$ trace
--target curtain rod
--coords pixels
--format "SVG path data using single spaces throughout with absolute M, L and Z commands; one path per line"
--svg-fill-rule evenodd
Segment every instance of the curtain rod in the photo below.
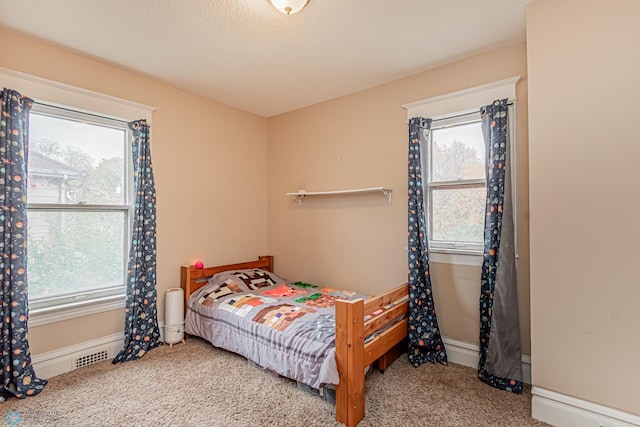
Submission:
M 58 109 L 75 113 L 79 113 L 99 118 L 104 119 L 110 120 L 126 124 L 130 123 L 130 121 L 101 115 L 84 111 L 76 110 L 56 105 L 49 104 L 42 102 L 34 100 L 33 103 L 39 105 L 52 108 Z
M 442 117 L 437 119 L 433 119 L 431 123 L 435 123 L 439 121 L 448 120 L 450 119 L 462 117 L 470 115 L 477 114 L 480 112 L 480 109 L 476 110 L 478 111 L 474 111 L 460 114 L 451 116 Z M 510 100 L 507 103 L 508 106 L 514 105 L 514 101 Z
M 432 119 L 432 124 L 437 122 L 440 121 L 449 120 L 455 118 L 463 117 L 479 113 L 481 109 L 477 109 L 479 110 L 476 110 L 465 113 L 454 115 L 441 117 L 437 119 Z M 509 99 L 507 103 L 508 107 L 515 104 L 515 100 L 513 99 Z

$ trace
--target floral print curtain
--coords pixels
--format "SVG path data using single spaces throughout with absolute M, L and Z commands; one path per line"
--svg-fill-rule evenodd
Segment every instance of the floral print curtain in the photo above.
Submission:
M 150 147 L 150 128 L 144 119 L 128 123 L 133 135 L 132 148 L 133 156 L 135 200 L 133 226 L 128 264 L 127 281 L 127 295 L 125 315 L 125 340 L 124 347 L 114 359 L 113 363 L 135 360 L 140 358 L 148 351 L 162 344 L 160 340 L 159 328 L 157 320 L 156 263 L 156 195 Z
M 497 388 L 517 393 L 522 393 L 521 350 L 515 260 L 515 239 L 511 191 L 508 130 L 508 106 L 507 99 L 503 99 L 481 108 L 482 129 L 485 141 L 487 181 L 487 198 L 484 233 L 484 254 L 481 277 L 480 314 L 480 344 L 479 379 Z
M 421 151 L 421 145 L 426 145 L 431 126 L 431 119 L 419 118 L 412 118 L 409 123 L 408 185 L 408 251 L 409 315 L 409 329 L 408 333 L 409 343 L 408 356 L 411 363 L 416 367 L 427 361 L 447 364 L 447 356 L 438 325 L 435 309 L 429 272 L 429 263 L 426 218 L 424 203 Z
M 1 289 L 0 294 L 0 309 L 2 313 L 2 336 L 0 342 L 0 357 L 2 361 L 2 382 L 0 386 L 0 402 L 10 396 L 23 398 L 37 394 L 43 390 L 48 381 L 36 377 L 31 361 L 28 339 L 27 244 L 27 164 L 29 121 L 29 114 L 33 100 L 22 96 L 18 92 L 4 88 L 1 94 L 0 131 L 0 247 L 1 251 L 0 268 Z

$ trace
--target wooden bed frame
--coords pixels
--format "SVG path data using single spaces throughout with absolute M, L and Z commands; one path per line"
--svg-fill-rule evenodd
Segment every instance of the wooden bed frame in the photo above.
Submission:
M 392 322 L 408 312 L 408 285 L 405 283 L 384 293 L 365 300 L 361 299 L 350 301 L 335 301 L 336 329 L 336 359 L 340 381 L 336 389 L 336 420 L 350 427 L 356 426 L 365 416 L 365 368 L 370 365 L 374 365 L 383 372 L 394 360 L 406 350 L 405 340 L 408 329 L 408 321 L 406 316 L 399 321 Z M 273 272 L 273 256 L 262 256 L 256 261 L 196 269 L 194 265 L 181 267 L 181 286 L 184 291 L 185 305 L 190 295 L 206 283 L 209 277 L 219 272 L 231 270 L 258 268 Z M 368 342 L 364 342 L 366 336 L 385 328 Z M 388 308 L 375 315 L 373 313 L 384 307 Z

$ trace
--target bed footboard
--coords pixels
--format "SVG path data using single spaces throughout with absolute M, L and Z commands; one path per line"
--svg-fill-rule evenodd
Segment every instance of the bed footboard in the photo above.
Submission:
M 408 310 L 408 285 L 405 283 L 380 295 L 365 300 L 361 299 L 350 301 L 336 301 L 335 307 L 336 323 L 336 358 L 339 374 L 339 383 L 336 390 L 336 420 L 350 427 L 354 427 L 365 417 L 365 367 L 380 360 L 381 369 L 385 369 L 399 354 L 397 345 L 407 336 L 408 322 L 405 316 Z M 375 333 L 374 337 L 365 343 L 365 338 Z

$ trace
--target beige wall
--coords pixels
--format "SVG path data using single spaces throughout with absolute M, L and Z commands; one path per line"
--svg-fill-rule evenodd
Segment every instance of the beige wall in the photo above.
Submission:
M 518 197 L 519 251 L 521 258 L 518 271 L 523 352 L 530 353 L 529 320 L 527 110 L 526 46 L 522 43 L 488 52 L 369 90 L 289 113 L 268 120 L 180 91 L 135 74 L 6 32 L 0 32 L 5 47 L 0 57 L 1 66 L 157 107 L 153 115 L 152 144 L 158 196 L 158 278 L 159 314 L 162 319 L 162 296 L 165 290 L 178 285 L 179 265 L 200 259 L 215 264 L 249 259 L 268 251 L 276 256 L 276 270 L 287 277 L 374 293 L 406 281 L 406 203 L 407 119 L 403 104 L 518 75 L 523 76 L 517 87 Z M 440 323 L 444 336 L 463 341 L 477 343 L 480 267 L 432 263 L 432 277 Z M 33 355 L 122 331 L 121 310 L 30 329 Z M 366 187 L 387 186 L 394 190 L 391 204 L 380 194 L 305 199 L 300 207 L 283 193 L 303 188 L 309 191 Z
M 532 366 L 533 385 L 635 414 L 640 416 L 640 370 L 638 366 L 640 351 L 640 284 L 638 272 L 638 243 L 640 239 L 640 208 L 638 166 L 640 147 L 637 136 L 640 63 L 640 3 L 636 0 L 595 1 L 571 0 L 541 0 L 527 6 L 527 25 L 529 91 L 530 169 Z
M 527 111 L 526 46 L 522 43 L 495 50 L 371 89 L 269 119 L 268 180 L 268 232 L 269 252 L 275 255 L 277 271 L 286 277 L 306 280 L 323 285 L 348 288 L 369 294 L 377 293 L 407 280 L 407 205 L 407 113 L 400 105 L 519 75 L 523 77 L 517 86 L 518 201 L 519 251 L 521 256 L 518 273 L 523 351 L 529 353 L 529 320 Z M 435 301 L 443 335 L 459 340 L 477 343 L 479 332 L 479 307 L 480 267 L 432 263 L 432 272 Z M 299 190 L 315 191 L 372 187 L 383 186 L 393 189 L 393 200 L 390 204 L 382 194 L 305 198 L 300 207 L 284 193 Z
M 200 259 L 210 264 L 249 259 L 267 250 L 276 256 L 276 268 L 283 276 L 374 293 L 406 280 L 406 113 L 399 105 L 517 75 L 524 77 L 518 85 L 518 213 L 520 262 L 518 272 L 523 351 L 532 354 L 533 385 L 640 415 L 637 391 L 640 317 L 636 246 L 640 240 L 637 160 L 640 156 L 635 127 L 639 86 L 640 2 L 633 0 L 606 2 L 538 0 L 527 7 L 527 43 L 502 48 L 371 89 L 267 120 L 169 87 L 153 80 L 0 30 L 0 66 L 158 107 L 153 117 L 153 155 L 158 191 L 158 293 L 178 284 L 178 265 Z M 478 267 L 434 263 L 431 270 L 440 324 L 445 336 L 469 342 L 477 342 Z M 31 329 L 31 352 L 35 354 L 122 331 L 121 310 Z M 365 187 L 386 186 L 394 189 L 392 204 L 380 195 L 307 198 L 300 207 L 283 194 L 302 188 L 308 191 Z M 529 316 L 529 274 L 531 278 L 531 310 Z M 529 246 L 529 215 L 531 219 L 531 242 Z
M 267 224 L 266 174 L 267 120 L 263 118 L 170 87 L 139 75 L 7 32 L 0 30 L 0 66 L 52 80 L 156 107 L 152 124 L 152 152 L 157 191 L 158 264 L 157 268 L 158 314 L 163 319 L 164 290 L 179 285 L 179 266 L 199 259 L 211 264 L 221 264 L 252 259 L 266 252 Z M 96 315 L 30 328 L 30 343 L 32 354 L 36 354 L 123 331 L 123 310 Z

